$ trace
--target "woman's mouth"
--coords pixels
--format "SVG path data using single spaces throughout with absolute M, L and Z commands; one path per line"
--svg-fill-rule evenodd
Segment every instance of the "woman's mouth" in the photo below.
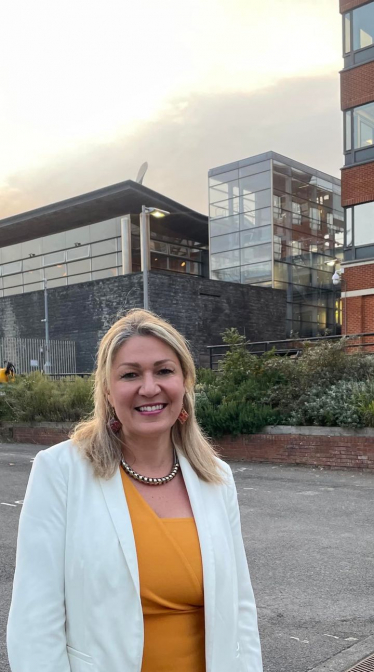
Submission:
M 166 403 L 161 403 L 159 404 L 149 404 L 140 406 L 135 408 L 135 410 L 136 410 L 143 415 L 156 415 L 161 413 L 167 405 Z

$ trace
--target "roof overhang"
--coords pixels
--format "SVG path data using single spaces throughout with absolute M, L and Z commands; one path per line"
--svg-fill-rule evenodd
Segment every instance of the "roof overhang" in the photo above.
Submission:
M 66 231 L 83 226 L 130 214 L 139 215 L 143 206 L 154 207 L 169 211 L 170 215 L 164 220 L 166 229 L 173 235 L 179 238 L 189 238 L 204 245 L 208 245 L 208 217 L 190 209 L 132 180 L 127 181 L 37 209 L 0 220 L 0 247 L 30 240 L 55 233 Z

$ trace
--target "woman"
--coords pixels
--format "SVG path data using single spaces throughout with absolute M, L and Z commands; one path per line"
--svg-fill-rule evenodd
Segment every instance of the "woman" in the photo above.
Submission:
M 111 327 L 100 343 L 95 380 L 95 410 L 91 420 L 80 423 L 69 440 L 39 453 L 35 458 L 20 519 L 14 589 L 8 625 L 8 651 L 12 672 L 240 672 L 262 672 L 262 665 L 255 606 L 242 539 L 236 491 L 230 468 L 216 456 L 213 449 L 203 436 L 194 417 L 194 364 L 184 338 L 168 323 L 144 310 L 132 310 Z

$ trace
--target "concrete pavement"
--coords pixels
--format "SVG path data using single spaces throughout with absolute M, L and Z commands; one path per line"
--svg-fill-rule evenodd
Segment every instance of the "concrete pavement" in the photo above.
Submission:
M 374 650 L 373 588 L 374 584 L 372 519 L 374 496 L 374 475 L 345 471 L 325 471 L 321 469 L 262 464 L 233 463 L 232 467 L 237 485 L 242 517 L 243 534 L 258 608 L 265 672 L 342 672 Z M 9 672 L 5 646 L 5 628 L 11 593 L 18 519 L 33 457 L 43 447 L 0 443 L 0 672 Z

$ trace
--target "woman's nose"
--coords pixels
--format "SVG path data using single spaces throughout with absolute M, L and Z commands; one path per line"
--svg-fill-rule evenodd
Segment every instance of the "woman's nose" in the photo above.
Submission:
M 145 373 L 142 380 L 142 384 L 140 389 L 140 393 L 149 396 L 154 396 L 160 391 L 160 387 L 157 381 L 152 374 L 146 375 Z

